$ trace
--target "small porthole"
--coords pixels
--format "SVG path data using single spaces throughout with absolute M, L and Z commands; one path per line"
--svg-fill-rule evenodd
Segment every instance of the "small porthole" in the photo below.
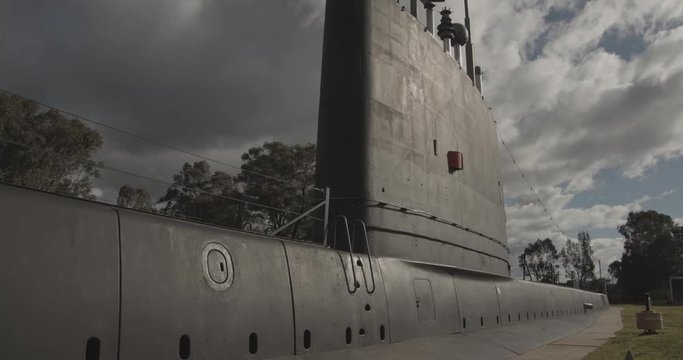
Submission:
M 347 327 L 346 330 L 346 344 L 351 344 L 352 340 L 352 331 L 350 327 Z
M 187 335 L 182 335 L 179 340 L 179 357 L 184 360 L 189 358 L 191 353 L 191 341 L 189 336 Z
M 371 306 L 368 304 L 366 304 L 365 307 L 365 311 L 369 311 L 371 310 Z
M 361 328 L 359 331 L 359 335 L 361 336 L 365 336 L 366 332 L 364 328 Z
M 385 335 L 385 329 L 384 325 L 381 325 L 379 331 L 380 329 L 380 340 L 384 341 L 386 336 Z
M 85 359 L 88 360 L 99 360 L 100 358 L 100 342 L 99 338 L 95 337 L 90 337 L 92 338 L 89 338 L 86 344 L 86 354 Z
M 249 337 L 249 353 L 252 354 L 256 354 L 258 350 L 258 337 L 256 333 L 251 333 Z
M 306 350 L 310 349 L 311 345 L 311 333 L 308 329 L 304 331 L 304 347 Z

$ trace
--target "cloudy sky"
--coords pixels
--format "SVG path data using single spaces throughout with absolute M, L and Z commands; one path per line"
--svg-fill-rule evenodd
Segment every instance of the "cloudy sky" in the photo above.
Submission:
M 543 202 L 541 207 L 502 147 L 509 239 L 515 257 L 529 240 L 549 236 L 559 245 L 582 229 L 589 231 L 604 268 L 621 254 L 622 242 L 616 228 L 632 210 L 653 209 L 683 219 L 683 189 L 678 186 L 683 174 L 683 4 L 678 0 L 470 0 L 477 60 L 485 70 L 485 95 L 498 121 L 500 132 Z M 232 164 L 239 164 L 239 155 L 248 148 L 272 140 L 296 143 L 315 142 L 324 16 L 324 0 L 0 0 L 0 87 L 123 129 Z M 108 142 L 101 158 L 110 166 L 166 180 L 185 162 L 194 158 L 99 128 Z M 100 189 L 102 197 L 113 197 L 118 183 L 125 182 L 152 189 L 154 185 L 107 173 Z M 461 1 L 447 0 L 456 20 L 463 17 Z M 548 219 L 552 215 L 562 232 Z

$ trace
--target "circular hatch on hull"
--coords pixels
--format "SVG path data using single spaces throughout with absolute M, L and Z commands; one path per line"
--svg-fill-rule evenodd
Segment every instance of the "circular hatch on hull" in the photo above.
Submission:
M 232 260 L 229 252 L 223 245 L 216 243 L 209 243 L 204 248 L 202 252 L 202 258 L 204 278 L 213 289 L 221 291 L 226 290 L 231 286 L 234 278 L 234 272 Z

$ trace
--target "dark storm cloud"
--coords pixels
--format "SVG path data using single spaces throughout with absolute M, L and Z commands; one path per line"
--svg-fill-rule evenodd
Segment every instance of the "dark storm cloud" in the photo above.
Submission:
M 195 149 L 230 144 L 236 147 L 260 137 L 268 136 L 289 142 L 310 142 L 315 140 L 322 45 L 322 28 L 320 22 L 311 22 L 305 6 L 294 6 L 292 1 L 129 0 L 117 1 L 10 1 L 0 4 L 0 87 L 16 92 L 83 115 L 179 146 Z

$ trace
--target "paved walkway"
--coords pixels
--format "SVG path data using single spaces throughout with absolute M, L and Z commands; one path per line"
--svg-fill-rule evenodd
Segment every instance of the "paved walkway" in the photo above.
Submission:
M 583 331 L 538 348 L 524 354 L 519 355 L 512 358 L 514 360 L 544 360 L 549 359 L 580 360 L 588 354 L 604 343 L 623 327 L 621 319 L 621 308 L 617 307 L 612 307 L 607 310 L 596 320 L 595 324 Z

